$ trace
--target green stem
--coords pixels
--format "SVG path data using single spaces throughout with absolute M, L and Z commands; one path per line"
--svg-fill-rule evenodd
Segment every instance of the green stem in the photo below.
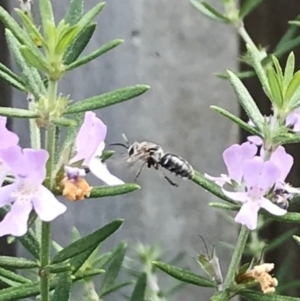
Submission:
M 232 257 L 228 271 L 225 280 L 224 284 L 225 288 L 229 286 L 232 282 L 239 267 L 240 263 L 246 244 L 250 231 L 244 226 L 242 226 L 239 235 L 237 243 Z
M 41 245 L 40 262 L 41 266 L 40 279 L 41 301 L 49 301 L 49 276 L 47 272 L 45 272 L 44 268 L 49 264 L 50 244 L 50 231 L 51 233 L 50 223 L 46 222 L 42 222 L 42 230 Z
M 243 23 L 240 23 L 238 27 L 237 26 L 237 30 L 239 34 L 244 41 L 245 43 L 250 45 L 259 52 L 259 49 L 258 51 L 257 47 L 249 35 L 245 28 Z

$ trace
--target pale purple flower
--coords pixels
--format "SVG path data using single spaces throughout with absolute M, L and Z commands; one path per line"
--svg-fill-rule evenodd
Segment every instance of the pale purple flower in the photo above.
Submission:
M 19 140 L 19 137 L 14 133 L 10 131 L 6 128 L 7 118 L 8 117 L 0 116 L 0 150 L 9 148 L 10 146 L 14 146 L 18 144 Z M 0 185 L 1 187 L 6 176 L 10 171 L 9 167 L 0 159 Z
M 50 191 L 45 187 L 42 184 L 46 176 L 46 170 L 45 166 L 48 159 L 48 153 L 44 150 L 22 149 L 18 146 L 12 146 L 8 148 L 0 151 L 0 156 L 10 169 L 15 177 L 15 182 L 0 188 L 0 206 L 2 207 L 11 204 L 11 208 L 0 224 L 0 236 L 6 235 L 21 236 L 27 232 L 27 223 L 30 212 L 33 208 L 40 219 L 47 222 L 51 221 L 66 211 L 66 206 L 60 203 Z
M 295 110 L 287 116 L 286 121 L 286 126 L 291 127 L 294 133 L 295 132 L 300 132 L 300 108 L 298 108 Z
M 261 157 L 256 156 L 252 159 L 244 161 L 242 175 L 245 185 L 245 191 L 241 192 L 230 192 L 224 189 L 221 189 L 225 195 L 234 200 L 242 203 L 242 207 L 236 216 L 234 221 L 246 226 L 251 230 L 255 230 L 257 226 L 258 212 L 260 208 L 263 208 L 272 214 L 280 216 L 286 214 L 286 210 L 280 208 L 265 197 L 265 195 L 281 177 L 281 172 L 280 168 L 270 161 L 264 162 Z
M 89 111 L 85 113 L 84 121 L 80 129 L 76 138 L 76 153 L 75 157 L 70 160 L 70 164 L 83 160 L 82 165 L 88 167 L 93 174 L 104 182 L 109 185 L 115 185 L 124 184 L 124 182 L 110 173 L 107 168 L 106 164 L 102 163 L 100 157 L 105 147 L 105 143 L 104 141 L 106 137 L 107 129 L 106 125 L 98 118 L 94 112 Z
M 242 179 L 244 167 L 246 160 L 251 159 L 256 155 L 257 151 L 257 147 L 249 142 L 246 142 L 240 145 L 235 144 L 227 148 L 223 153 L 223 159 L 227 167 L 228 175 L 222 173 L 220 177 L 213 177 L 206 174 L 205 173 L 205 177 L 213 181 L 218 185 L 222 187 L 226 183 L 233 185 L 235 184 L 242 185 Z

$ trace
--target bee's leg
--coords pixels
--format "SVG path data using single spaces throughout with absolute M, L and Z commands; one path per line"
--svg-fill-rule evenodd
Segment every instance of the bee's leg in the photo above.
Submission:
M 164 172 L 163 168 L 161 167 L 160 166 L 160 171 L 161 171 L 164 177 L 169 183 L 170 184 L 173 186 L 178 187 L 178 184 L 172 181 Z M 159 164 L 158 166 L 157 164 L 157 170 L 158 168 Z
M 143 162 L 138 171 L 135 177 L 135 180 L 133 181 L 136 181 L 140 174 L 143 168 L 147 162 L 145 162 L 147 161 Z

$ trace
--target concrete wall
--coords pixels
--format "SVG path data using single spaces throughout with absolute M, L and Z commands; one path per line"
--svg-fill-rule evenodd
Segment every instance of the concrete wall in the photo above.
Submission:
M 187 159 L 198 171 L 216 174 L 225 171 L 221 156 L 224 149 L 238 140 L 238 128 L 208 108 L 212 104 L 221 106 L 234 113 L 238 113 L 238 105 L 229 83 L 216 78 L 213 73 L 228 68 L 235 71 L 237 52 L 237 37 L 232 29 L 203 18 L 187 1 L 177 0 L 170 1 L 154 0 L 127 1 L 108 0 L 106 7 L 97 19 L 98 28 L 86 52 L 92 51 L 102 44 L 114 38 L 123 38 L 125 43 L 109 53 L 84 67 L 69 74 L 62 80 L 60 91 L 70 95 L 76 101 L 121 87 L 141 83 L 150 85 L 152 90 L 137 99 L 101 110 L 97 113 L 108 125 L 108 143 L 122 139 L 121 133 L 125 132 L 130 140 L 149 140 L 162 145 L 165 149 L 180 155 Z M 123 227 L 109 240 L 108 245 L 113 245 L 122 239 L 126 240 L 132 249 L 138 241 L 149 244 L 160 242 L 163 248 L 170 256 L 181 251 L 186 251 L 185 265 L 190 265 L 195 272 L 200 271 L 194 260 L 202 246 L 197 235 L 201 233 L 210 244 L 220 241 L 234 242 L 236 235 L 236 229 L 220 216 L 216 210 L 208 207 L 208 202 L 213 201 L 213 197 L 191 182 L 178 180 L 179 188 L 172 187 L 155 171 L 145 170 L 137 182 L 143 187 L 140 191 L 125 196 L 108 199 L 86 201 L 74 204 L 68 203 L 68 212 L 55 221 L 53 235 L 60 243 L 67 245 L 72 225 L 79 228 L 84 235 L 116 218 L 126 218 Z M 171 300 L 207 300 L 212 295 L 210 290 L 191 286 L 187 286 Z M 113 168 L 114 172 L 128 182 L 134 180 L 134 173 L 121 166 Z M 68 1 L 62 0 L 55 0 L 56 21 L 63 17 Z M 28 145 L 28 134 L 24 129 L 24 122 L 15 122 L 15 130 L 20 134 L 23 145 Z M 223 270 L 227 269 L 230 258 L 228 249 L 220 249 L 219 254 Z M 14 105 L 20 107 L 27 105 L 25 99 L 18 93 L 14 93 Z M 85 10 L 90 9 L 97 1 L 90 0 L 85 3 Z M 216 6 L 218 1 L 214 0 L 211 4 Z M 93 179 L 92 184 L 98 183 Z

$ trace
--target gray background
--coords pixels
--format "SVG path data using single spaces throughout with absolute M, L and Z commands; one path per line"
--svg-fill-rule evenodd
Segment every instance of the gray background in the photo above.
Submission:
M 177 0 L 170 1 L 156 0 L 124 1 L 108 0 L 105 8 L 97 18 L 98 26 L 95 34 L 85 52 L 90 52 L 111 39 L 120 38 L 125 40 L 124 44 L 84 67 L 67 74 L 61 83 L 59 91 L 65 94 L 71 94 L 71 98 L 76 101 L 122 87 L 139 83 L 151 85 L 151 90 L 140 97 L 121 104 L 98 111 L 98 115 L 108 126 L 107 143 L 122 140 L 121 133 L 125 132 L 130 140 L 148 140 L 162 145 L 165 149 L 180 155 L 187 159 L 198 171 L 216 175 L 225 170 L 222 160 L 222 153 L 225 148 L 238 140 L 238 131 L 237 127 L 210 109 L 209 105 L 218 105 L 236 114 L 238 113 L 238 105 L 229 83 L 215 77 L 212 73 L 228 69 L 236 71 L 237 39 L 235 32 L 226 26 L 217 24 L 204 18 L 187 1 Z M 209 244 L 216 244 L 220 241 L 235 242 L 237 229 L 221 216 L 217 210 L 208 207 L 208 203 L 215 198 L 191 182 L 178 180 L 180 187 L 174 188 L 154 171 L 145 170 L 137 182 L 142 186 L 141 190 L 125 196 L 73 203 L 67 203 L 68 211 L 54 222 L 53 238 L 63 245 L 69 244 L 71 227 L 75 225 L 82 234 L 87 234 L 116 218 L 125 218 L 125 222 L 121 229 L 108 240 L 107 247 L 113 246 L 121 240 L 126 240 L 132 249 L 138 241 L 149 245 L 158 242 L 170 256 L 185 250 L 186 256 L 183 265 L 190 266 L 194 272 L 200 273 L 200 269 L 195 263 L 194 259 L 202 246 L 197 235 L 202 234 Z M 210 290 L 186 285 L 184 290 L 174 296 L 171 300 L 208 300 L 211 295 Z M 17 121 L 14 125 L 15 130 L 21 137 L 21 143 L 28 147 L 29 140 L 25 122 Z M 55 0 L 54 4 L 57 22 L 63 17 L 69 1 Z M 129 182 L 133 180 L 135 174 L 120 166 L 111 168 L 117 175 Z M 226 271 L 230 258 L 230 251 L 220 246 L 219 253 L 222 269 Z M 13 97 L 14 107 L 26 107 L 25 96 L 15 91 Z M 87 12 L 97 1 L 90 0 L 84 5 Z M 216 0 L 209 3 L 213 5 L 219 4 Z M 92 184 L 97 184 L 96 180 L 92 178 Z

